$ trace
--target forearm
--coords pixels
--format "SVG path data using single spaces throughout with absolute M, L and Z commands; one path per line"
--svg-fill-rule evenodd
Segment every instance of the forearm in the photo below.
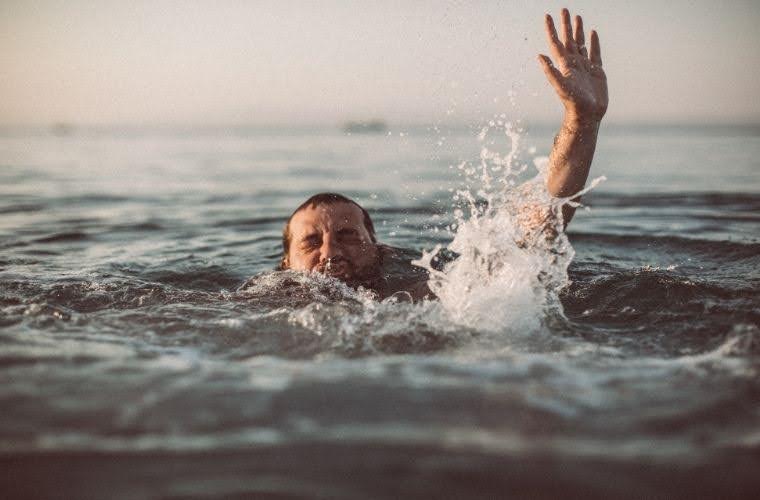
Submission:
M 554 145 L 550 155 L 547 179 L 547 187 L 550 194 L 557 197 L 569 197 L 583 189 L 587 180 L 595 150 L 600 121 L 596 120 L 582 120 L 568 113 L 565 117 L 562 125 L 554 141 Z M 576 208 L 566 205 L 563 208 L 563 217 L 565 226 L 569 223 Z M 573 201 L 579 201 L 579 197 Z

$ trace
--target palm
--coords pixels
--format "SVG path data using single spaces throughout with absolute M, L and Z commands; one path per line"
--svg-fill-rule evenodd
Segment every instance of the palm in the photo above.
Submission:
M 568 112 L 581 119 L 600 120 L 606 112 L 608 99 L 606 76 L 603 70 L 598 35 L 592 30 L 590 37 L 590 48 L 586 50 L 583 29 L 583 22 L 580 16 L 575 17 L 575 36 L 572 32 L 569 11 L 562 9 L 562 27 L 563 41 L 559 39 L 551 15 L 546 15 L 546 30 L 552 54 L 557 63 L 556 67 L 546 55 L 539 56 L 549 81 L 555 89 Z

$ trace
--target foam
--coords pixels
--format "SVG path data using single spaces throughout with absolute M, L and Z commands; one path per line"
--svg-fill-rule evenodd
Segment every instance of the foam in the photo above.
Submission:
M 412 263 L 427 269 L 430 274 L 429 286 L 438 297 L 447 316 L 454 322 L 483 331 L 516 335 L 538 332 L 548 309 L 561 309 L 557 292 L 568 283 L 567 268 L 573 257 L 574 251 L 563 231 L 560 208 L 571 199 L 551 197 L 545 186 L 548 158 L 536 156 L 531 164 L 519 161 L 522 151 L 522 131 L 511 123 L 490 122 L 477 137 L 483 144 L 477 166 L 465 161 L 458 167 L 463 175 L 462 187 L 454 195 L 454 203 L 463 206 L 454 210 L 455 224 L 450 228 L 456 232 L 452 242 L 445 247 L 460 256 L 439 272 L 431 265 L 433 259 L 443 248 L 439 245 Z M 490 134 L 503 134 L 510 144 L 510 150 L 504 154 L 491 150 L 486 143 Z M 535 171 L 534 177 L 523 180 L 531 165 Z

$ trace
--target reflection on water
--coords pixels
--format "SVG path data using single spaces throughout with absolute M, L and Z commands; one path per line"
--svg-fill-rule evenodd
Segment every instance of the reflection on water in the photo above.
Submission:
M 586 496 L 747 495 L 756 488 L 760 351 L 758 180 L 752 175 L 760 145 L 757 135 L 730 135 L 697 129 L 604 131 L 593 173 L 610 179 L 584 197 L 593 212 L 577 214 L 568 235 L 548 236 L 519 223 L 520 202 L 551 208 L 551 201 L 542 197 L 533 161 L 551 142 L 540 130 L 512 138 L 495 126 L 479 142 L 476 130 L 447 131 L 444 146 L 438 146 L 440 132 L 347 138 L 338 132 L 195 134 L 5 134 L 0 142 L 0 353 L 0 455 L 5 471 L 0 487 L 19 496 L 126 497 L 310 496 L 336 498 L 364 496 L 561 495 L 569 491 Z M 403 263 L 428 257 L 437 244 L 451 252 L 434 267 L 432 287 L 442 300 L 413 302 L 399 295 L 383 298 L 320 276 L 276 271 L 283 219 L 309 194 L 327 189 L 345 192 L 369 206 L 381 241 L 402 249 Z M 725 169 L 716 177 L 716 163 L 691 161 L 708 150 Z M 399 262 L 394 280 L 411 271 Z

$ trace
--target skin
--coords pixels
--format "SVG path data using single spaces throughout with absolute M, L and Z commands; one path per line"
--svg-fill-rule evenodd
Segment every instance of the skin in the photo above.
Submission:
M 295 270 L 320 272 L 347 281 L 360 280 L 368 277 L 377 272 L 379 246 L 373 242 L 363 222 L 363 215 L 359 207 L 351 203 L 341 203 L 325 206 L 321 205 L 308 207 L 295 214 L 290 223 L 291 240 L 288 255 L 283 263 L 283 267 Z
M 552 18 L 548 13 L 545 17 L 545 28 L 551 54 L 554 60 L 543 54 L 537 56 L 549 82 L 555 90 L 565 108 L 563 123 L 555 139 L 554 146 L 550 155 L 547 188 L 553 196 L 568 197 L 582 190 L 587 180 L 596 145 L 599 126 L 608 106 L 608 93 L 606 76 L 602 68 L 601 50 L 597 32 L 593 30 L 589 34 L 590 44 L 586 48 L 582 17 L 576 16 L 573 30 L 569 11 L 562 8 L 560 37 L 557 32 Z M 575 211 L 574 207 L 566 205 L 562 208 L 565 227 L 569 223 Z M 574 201 L 580 201 L 578 196 Z

